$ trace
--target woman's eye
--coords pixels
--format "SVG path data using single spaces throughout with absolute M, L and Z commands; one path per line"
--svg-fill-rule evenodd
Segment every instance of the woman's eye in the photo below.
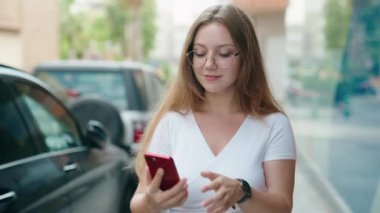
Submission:
M 199 57 L 205 57 L 206 55 L 206 53 L 198 52 L 194 52 L 194 56 Z
M 226 53 L 218 53 L 219 56 L 222 57 L 226 58 L 231 56 L 233 54 L 229 52 Z

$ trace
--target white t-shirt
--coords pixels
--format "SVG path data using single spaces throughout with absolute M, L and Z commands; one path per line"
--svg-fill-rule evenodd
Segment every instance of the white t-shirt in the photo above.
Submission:
M 287 117 L 280 113 L 275 113 L 267 116 L 262 119 L 258 119 L 252 116 L 247 116 L 236 133 L 219 154 L 215 156 L 206 142 L 196 121 L 191 111 L 183 115 L 177 112 L 169 112 L 161 119 L 156 128 L 148 151 L 150 152 L 172 156 L 174 160 L 179 174 L 181 178 L 187 178 L 189 195 L 187 200 L 181 207 L 170 209 L 169 212 L 207 212 L 200 203 L 212 195 L 214 191 L 209 191 L 205 193 L 201 193 L 201 187 L 209 183 L 209 179 L 201 177 L 200 172 L 205 171 L 212 171 L 226 176 L 232 178 L 241 178 L 247 181 L 251 186 L 258 190 L 262 191 L 266 191 L 265 181 L 263 171 L 263 161 L 283 159 L 296 159 L 296 149 L 293 134 L 290 123 Z M 242 212 L 239 208 L 233 210 L 231 207 L 227 212 Z

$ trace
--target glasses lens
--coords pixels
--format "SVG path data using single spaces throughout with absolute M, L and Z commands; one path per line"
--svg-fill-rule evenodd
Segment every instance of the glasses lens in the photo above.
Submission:
M 228 68 L 232 62 L 233 57 L 229 56 L 230 57 L 222 57 L 218 55 L 216 57 L 216 61 L 217 65 L 221 68 Z
M 191 51 L 187 53 L 187 57 L 190 64 L 195 68 L 200 68 L 204 66 L 206 59 L 207 54 L 199 53 L 193 52 L 195 51 Z
M 203 67 L 208 59 L 208 53 L 203 53 L 199 52 L 191 51 L 186 54 L 189 62 L 193 67 L 194 68 L 199 68 Z M 225 54 L 217 53 L 213 58 L 213 59 L 216 65 L 220 68 L 229 68 L 233 62 L 235 56 L 239 55 L 239 51 L 238 53 L 229 53 Z
M 231 52 L 227 53 L 220 53 L 216 54 L 215 59 L 217 65 L 221 68 L 229 68 L 232 64 L 234 59 L 238 54 L 239 56 L 239 52 L 235 53 Z

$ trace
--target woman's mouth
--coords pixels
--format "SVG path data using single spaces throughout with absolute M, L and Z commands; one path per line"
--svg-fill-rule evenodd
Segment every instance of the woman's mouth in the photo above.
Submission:
M 214 81 L 220 78 L 222 76 L 214 75 L 205 75 L 205 79 L 209 81 Z

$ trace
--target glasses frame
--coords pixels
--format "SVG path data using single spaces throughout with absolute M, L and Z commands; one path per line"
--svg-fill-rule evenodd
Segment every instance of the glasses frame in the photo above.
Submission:
M 195 50 L 191 50 L 186 53 L 186 57 L 189 63 L 194 69 L 198 69 L 204 67 L 206 64 L 209 57 L 208 56 L 208 52 L 204 63 L 202 66 L 197 66 L 197 67 L 193 65 L 192 60 L 191 55 L 194 51 Z M 215 57 L 217 56 L 215 55 L 212 56 L 212 57 L 215 65 L 220 68 L 225 69 L 229 68 L 231 66 L 227 67 L 220 67 L 218 63 L 215 61 L 217 61 Z M 232 59 L 240 54 L 240 51 L 235 52 L 237 53 L 230 54 L 232 55 L 228 57 L 231 57 Z

